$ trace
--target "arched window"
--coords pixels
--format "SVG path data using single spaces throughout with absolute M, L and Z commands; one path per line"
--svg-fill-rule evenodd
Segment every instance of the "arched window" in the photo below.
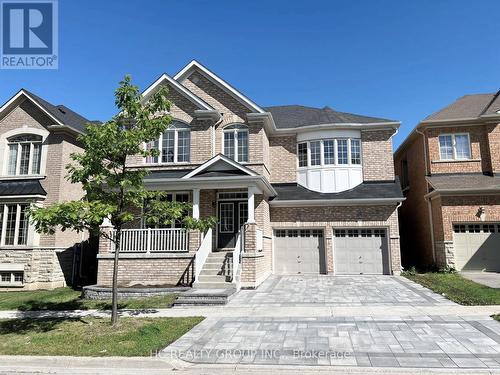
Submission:
M 240 124 L 236 124 L 225 127 L 223 133 L 223 154 L 228 157 L 238 162 L 248 162 L 248 126 Z
M 146 161 L 148 163 L 185 163 L 190 162 L 190 128 L 187 124 L 177 121 L 173 121 L 167 130 L 160 136 L 159 140 L 151 142 L 147 146 L 148 149 L 157 149 L 161 152 L 159 157 L 148 157 Z
M 42 136 L 31 134 L 21 134 L 23 135 L 18 135 L 8 138 L 8 164 L 7 171 L 8 175 L 19 175 L 40 174 L 42 141 Z

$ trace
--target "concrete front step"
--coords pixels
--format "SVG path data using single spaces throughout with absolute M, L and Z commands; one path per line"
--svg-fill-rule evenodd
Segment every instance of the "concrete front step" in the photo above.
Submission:
M 193 289 L 178 296 L 175 302 L 174 301 L 174 306 L 202 306 L 225 305 L 228 301 L 230 297 L 234 294 L 236 290 L 231 287 L 227 288 L 199 289 Z
M 206 269 L 204 267 L 200 273 L 200 276 L 231 276 L 232 274 L 229 270 L 225 270 L 223 271 L 219 268 L 220 269 L 216 269 L 210 270 L 212 269 Z
M 206 289 L 221 289 L 236 288 L 235 284 L 231 282 L 203 282 L 197 281 L 193 283 L 192 288 L 195 289 L 199 290 Z
M 212 274 L 208 275 L 202 275 L 200 274 L 198 278 L 198 281 L 202 283 L 205 282 L 226 282 L 226 276 L 224 275 L 216 275 Z

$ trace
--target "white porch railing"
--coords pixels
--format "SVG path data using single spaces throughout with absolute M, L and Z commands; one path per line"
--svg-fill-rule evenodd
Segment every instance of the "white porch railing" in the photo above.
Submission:
M 183 229 L 172 229 L 168 228 L 162 229 L 149 229 L 124 229 L 121 231 L 120 252 L 146 253 L 155 252 L 184 252 L 189 250 L 189 239 L 188 232 Z M 111 234 L 113 241 L 116 237 L 116 230 L 112 230 Z M 112 250 L 114 253 L 116 243 L 112 242 Z
M 205 263 L 208 256 L 212 251 L 212 229 L 210 228 L 205 234 L 202 241 L 200 246 L 195 256 L 195 281 L 197 281 L 201 271 Z
M 241 261 L 241 255 L 244 244 L 244 235 L 245 235 L 244 231 L 245 225 L 241 226 L 240 231 L 237 235 L 237 237 L 234 250 L 232 256 L 232 280 L 235 281 L 238 274 L 239 269 Z

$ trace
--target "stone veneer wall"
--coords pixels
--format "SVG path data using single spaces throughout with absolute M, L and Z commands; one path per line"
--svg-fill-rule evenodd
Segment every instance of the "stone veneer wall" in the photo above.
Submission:
M 24 284 L 22 288 L 26 290 L 41 289 L 51 289 L 59 287 L 63 287 L 71 283 L 73 267 L 73 248 L 66 249 L 42 248 L 28 249 L 2 249 L 0 252 L 0 262 L 2 265 L 11 264 L 24 264 Z M 7 288 L 9 287 L 0 287 L 0 290 L 18 290 L 22 287 Z

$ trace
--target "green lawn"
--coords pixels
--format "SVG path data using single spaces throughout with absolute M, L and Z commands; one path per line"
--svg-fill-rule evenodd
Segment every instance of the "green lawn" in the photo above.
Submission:
M 42 310 L 74 310 L 79 309 L 83 310 L 94 309 L 111 309 L 111 300 L 86 300 L 80 299 L 80 292 L 67 287 L 47 291 L 43 290 L 31 291 L 22 291 L 0 292 L 0 310 L 21 310 L 25 311 Z M 158 296 L 139 299 L 119 299 L 119 308 L 136 309 L 159 308 L 166 308 L 171 307 L 176 297 L 174 293 L 163 296 Z
M 462 305 L 500 305 L 500 289 L 491 288 L 474 282 L 464 278 L 456 273 L 444 273 L 434 272 L 436 273 L 408 274 L 404 274 L 405 277 L 426 287 L 439 294 L 443 294 L 449 299 Z
M 50 355 L 61 356 L 65 355 L 78 356 L 149 356 L 153 352 L 164 348 L 177 339 L 204 319 L 200 317 L 191 317 L 187 318 L 121 318 L 115 327 L 111 326 L 109 319 L 88 318 L 76 319 L 24 319 L 0 320 L 0 355 Z

